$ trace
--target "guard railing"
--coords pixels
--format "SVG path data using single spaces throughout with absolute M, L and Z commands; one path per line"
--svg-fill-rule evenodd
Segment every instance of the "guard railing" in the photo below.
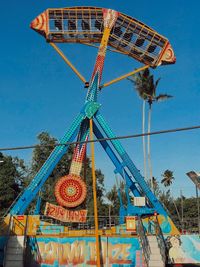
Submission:
M 142 248 L 145 259 L 145 261 L 147 265 L 147 267 L 149 262 L 151 251 L 145 228 L 142 221 L 142 219 L 139 215 L 137 222 L 137 233 L 140 239 L 140 241 Z

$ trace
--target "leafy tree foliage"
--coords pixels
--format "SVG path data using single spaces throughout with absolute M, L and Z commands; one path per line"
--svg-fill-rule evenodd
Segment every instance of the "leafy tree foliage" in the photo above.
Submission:
M 171 95 L 163 94 L 161 94 L 157 95 L 156 93 L 158 85 L 160 81 L 160 78 L 155 81 L 154 79 L 154 75 L 150 73 L 149 69 L 148 68 L 143 71 L 140 72 L 135 75 L 132 75 L 134 76 L 128 79 L 132 82 L 133 82 L 136 90 L 141 99 L 147 101 L 150 106 L 156 101 L 160 101 L 165 100 L 172 97 Z
M 162 203 L 166 210 L 167 209 L 168 209 L 170 205 L 171 202 L 172 204 L 172 199 L 170 194 L 170 190 L 166 190 L 168 191 L 161 191 L 159 195 L 159 199 L 161 203 Z
M 23 188 L 26 175 L 26 168 L 24 164 L 24 161 L 16 157 L 13 158 L 13 157 L 5 155 L 1 153 L 0 154 L 0 206 L 0 216 L 3 216 L 7 210 L 11 205 L 18 195 Z
M 105 203 L 104 202 L 104 195 L 105 191 L 104 184 L 104 176 L 101 171 L 102 170 L 97 169 L 95 172 L 96 176 L 96 187 L 97 199 L 98 215 L 104 217 L 106 214 L 107 207 Z M 93 190 L 92 171 L 90 165 L 90 161 L 91 160 L 87 159 L 86 173 L 85 180 L 87 187 L 87 195 L 85 204 L 84 204 L 88 211 L 88 215 L 89 217 L 92 216 L 93 218 L 94 214 Z M 91 221 L 93 220 L 92 218 Z
M 30 178 L 32 179 L 40 169 L 51 153 L 54 148 L 57 141 L 54 137 L 50 136 L 48 132 L 41 132 L 37 137 L 39 141 L 39 145 L 33 150 L 33 154 L 32 159 L 30 170 Z M 54 194 L 54 186 L 57 180 L 61 177 L 67 174 L 68 174 L 72 157 L 73 151 L 72 147 L 69 147 L 68 152 L 63 157 L 51 174 L 47 180 L 43 188 L 42 189 L 42 193 L 43 207 L 46 201 L 56 204 L 56 202 Z
M 151 179 L 149 179 L 148 178 L 147 183 L 150 188 L 152 187 L 152 190 L 156 197 L 159 198 L 159 197 L 161 193 L 161 192 L 158 180 L 153 176 L 151 181 Z
M 52 173 L 47 180 L 43 188 L 42 193 L 42 209 L 44 208 L 44 204 L 48 201 L 48 202 L 56 204 L 56 200 L 54 194 L 54 187 L 57 180 L 63 176 L 68 174 L 70 167 L 72 159 L 73 152 L 73 148 L 74 147 L 70 146 L 67 153 L 65 154 L 55 168 Z M 33 178 L 38 171 L 44 163 L 54 148 L 55 144 L 57 143 L 57 139 L 51 136 L 47 132 L 43 132 L 38 135 L 39 145 L 34 149 L 33 154 L 31 166 L 31 177 Z M 89 158 L 86 158 L 83 168 L 81 176 L 85 180 L 87 187 L 87 197 L 85 202 L 78 208 L 84 208 L 88 209 L 88 216 L 93 216 L 94 213 L 93 208 L 93 201 L 92 178 L 92 173 Z M 97 199 L 99 214 L 100 215 L 105 213 L 106 206 L 103 201 L 104 191 L 104 176 L 100 170 L 96 170 L 96 174 L 97 184 L 96 186 L 97 190 Z
M 110 215 L 113 216 L 119 216 L 120 205 L 120 201 L 119 194 L 120 194 L 123 206 L 126 208 L 127 204 L 127 198 L 125 190 L 125 185 L 123 181 L 120 181 L 119 186 L 118 188 L 115 184 L 112 188 L 107 194 L 106 196 L 107 198 L 110 202 L 110 207 L 111 205 L 110 211 Z
M 57 140 L 46 132 L 43 132 L 38 135 L 39 145 L 34 150 L 31 165 L 29 171 L 25 165 L 24 161 L 18 158 L 5 155 L 0 152 L 0 217 L 4 214 L 27 183 L 27 177 L 29 177 L 29 182 L 31 178 L 33 178 L 49 156 L 54 147 L 57 142 Z M 170 187 L 174 179 L 173 171 L 167 169 L 162 175 L 161 185 L 162 184 L 169 189 L 162 191 L 158 180 L 153 177 L 153 188 L 154 192 L 170 216 L 177 226 L 194 231 L 198 231 L 197 204 L 197 199 L 192 197 L 192 198 L 179 197 L 175 199 L 171 196 Z M 111 202 L 109 203 L 105 201 L 104 176 L 100 170 L 96 170 L 97 184 L 96 182 L 97 195 L 98 213 L 99 217 L 104 216 L 119 216 L 120 205 L 119 192 L 124 206 L 126 209 L 127 202 L 127 198 L 125 190 L 125 185 L 123 181 L 120 182 L 118 188 L 115 184 L 112 189 L 106 194 L 106 198 Z M 45 184 L 42 194 L 42 198 L 43 208 L 46 201 L 53 203 L 57 203 L 54 196 L 54 186 L 57 180 L 64 175 L 68 175 L 73 153 L 73 147 L 70 147 L 68 151 L 57 165 Z M 87 185 L 87 197 L 85 202 L 78 208 L 86 208 L 88 211 L 88 217 L 93 216 L 94 213 L 93 200 L 92 177 L 91 164 L 90 160 L 87 156 L 81 174 Z M 183 208 L 183 223 L 180 219 L 180 212 Z M 93 219 L 89 220 L 93 223 Z
M 167 169 L 162 175 L 163 179 L 162 178 L 161 183 L 163 183 L 165 187 L 167 187 L 171 185 L 174 179 L 173 172 L 173 171 Z
M 161 94 L 157 95 L 157 88 L 160 81 L 160 78 L 155 81 L 154 76 L 154 75 L 150 73 L 149 68 L 148 68 L 143 71 L 137 73 L 130 78 L 128 78 L 134 85 L 134 87 L 139 96 L 143 101 L 142 123 L 142 133 L 146 132 L 145 131 L 145 103 L 147 102 L 149 107 L 148 116 L 148 132 L 152 131 L 151 130 L 151 122 L 152 104 L 155 102 L 162 101 L 168 99 L 172 97 L 171 95 L 163 94 Z M 153 174 L 151 161 L 150 144 L 150 135 L 148 135 L 147 138 L 147 156 L 149 169 L 149 173 L 150 173 L 149 177 L 151 180 L 151 187 L 153 191 L 153 185 Z M 146 180 L 147 178 L 146 161 L 146 153 L 145 136 L 143 136 L 143 146 L 144 168 L 144 176 Z

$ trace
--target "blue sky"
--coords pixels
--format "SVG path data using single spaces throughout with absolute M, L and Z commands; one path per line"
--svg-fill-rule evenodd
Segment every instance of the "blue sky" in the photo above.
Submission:
M 0 56 L 0 112 L 1 116 L 0 147 L 7 147 L 29 145 L 37 143 L 36 135 L 43 131 L 47 131 L 59 139 L 68 128 L 74 117 L 79 111 L 84 101 L 86 91 L 79 80 L 45 41 L 42 37 L 29 28 L 30 22 L 40 13 L 50 7 L 62 7 L 83 5 L 109 7 L 131 16 L 145 23 L 167 37 L 172 45 L 176 55 L 177 61 L 175 65 L 159 67 L 153 71 L 155 78 L 161 77 L 157 93 L 167 93 L 174 96 L 174 99 L 153 105 L 152 131 L 196 125 L 200 124 L 199 116 L 200 112 L 199 100 L 200 96 L 200 53 L 199 49 L 200 37 L 199 32 L 200 18 L 199 13 L 200 1 L 191 1 L 170 0 L 164 4 L 160 1 L 154 0 L 151 4 L 147 1 L 116 1 L 81 1 L 43 0 L 15 1 L 1 1 L 1 10 L 0 25 L 1 29 Z M 174 196 L 178 195 L 182 189 L 184 195 L 189 196 L 195 195 L 194 187 L 185 174 L 189 170 L 200 170 L 199 162 L 200 156 L 200 145 L 199 130 L 155 136 L 151 138 L 152 159 L 154 176 L 160 180 L 164 170 L 169 169 L 174 171 L 175 181 L 172 189 Z M 129 135 L 141 132 L 141 115 L 142 103 L 133 89 L 129 81 L 125 80 L 104 89 L 99 96 L 99 101 L 102 105 L 101 111 L 116 135 Z M 79 69 L 88 81 L 93 68 L 97 50 L 89 47 L 69 44 L 62 47 L 68 57 Z M 134 60 L 118 54 L 108 52 L 103 75 L 103 81 L 109 81 L 117 76 L 133 70 L 139 64 Z M 96 164 L 105 174 L 105 183 L 108 190 L 115 181 L 113 167 L 100 147 L 96 145 Z M 143 172 L 142 148 L 142 140 L 138 138 L 124 141 L 122 143 L 138 168 Z M 25 159 L 28 164 L 30 160 L 32 151 L 15 151 L 9 154 Z

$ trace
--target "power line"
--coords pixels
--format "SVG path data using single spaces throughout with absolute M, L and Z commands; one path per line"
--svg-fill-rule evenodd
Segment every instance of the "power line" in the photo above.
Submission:
M 136 138 L 144 136 L 155 135 L 170 133 L 178 132 L 183 131 L 193 130 L 200 129 L 200 125 L 196 125 L 198 126 L 193 126 L 189 127 L 179 128 L 164 130 L 157 131 L 144 133 L 145 134 L 136 134 L 132 135 L 118 136 L 110 138 L 104 138 L 85 141 L 65 142 L 67 143 L 61 144 L 63 143 L 49 144 L 41 144 L 26 146 L 10 147 L 4 148 L 0 148 L 0 151 L 6 151 L 21 150 L 32 149 L 38 147 L 50 147 L 63 146 L 74 145 L 78 144 L 95 142 L 108 141 L 125 139 Z

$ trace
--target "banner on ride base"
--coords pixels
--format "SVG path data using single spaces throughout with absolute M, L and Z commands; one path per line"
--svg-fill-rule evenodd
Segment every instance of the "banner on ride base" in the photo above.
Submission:
M 46 205 L 44 214 L 52 218 L 65 222 L 86 222 L 87 214 L 87 210 L 68 210 L 60 206 L 55 205 L 47 202 Z

